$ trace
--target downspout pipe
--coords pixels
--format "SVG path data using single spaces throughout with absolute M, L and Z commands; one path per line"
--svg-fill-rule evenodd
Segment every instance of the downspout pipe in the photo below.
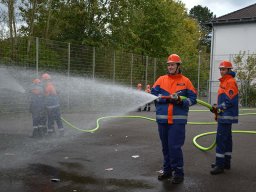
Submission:
M 210 63 L 210 70 L 209 85 L 208 103 L 210 103 L 211 105 L 212 100 L 211 102 L 212 92 L 212 81 L 213 73 L 214 57 L 214 50 L 215 34 L 214 27 L 213 23 L 211 23 L 212 27 L 212 33 L 211 44 L 211 48 Z

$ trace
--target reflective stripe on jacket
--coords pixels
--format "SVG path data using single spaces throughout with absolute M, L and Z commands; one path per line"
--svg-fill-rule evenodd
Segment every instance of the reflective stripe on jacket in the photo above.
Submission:
M 180 124 L 185 124 L 187 123 L 187 119 L 189 108 L 189 106 L 196 104 L 196 98 L 197 98 L 195 89 L 189 79 L 181 74 L 177 74 L 175 75 L 166 75 L 159 77 L 153 86 L 152 90 L 151 88 L 151 93 L 156 96 L 160 94 L 164 96 L 168 96 L 172 94 L 176 93 L 180 96 L 184 96 L 187 97 L 181 104 L 177 104 L 179 103 L 173 101 L 169 102 L 165 99 L 160 99 L 156 103 L 156 119 L 158 123 L 166 123 L 171 124 L 175 123 Z
M 218 122 L 221 123 L 238 123 L 238 88 L 235 78 L 234 80 L 235 74 L 234 72 L 230 72 L 230 73 L 226 75 L 219 79 L 220 83 L 218 91 L 218 108 L 222 111 L 218 116 Z

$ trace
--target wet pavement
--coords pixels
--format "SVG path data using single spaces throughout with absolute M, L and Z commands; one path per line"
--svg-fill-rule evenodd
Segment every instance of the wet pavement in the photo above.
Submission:
M 57 137 L 39 139 L 29 138 L 32 132 L 30 114 L 0 114 L 0 192 L 32 192 L 36 191 L 49 192 L 77 192 L 81 191 L 92 192 L 126 192 L 186 191 L 198 192 L 203 191 L 213 192 L 218 191 L 255 191 L 256 185 L 256 155 L 255 151 L 256 145 L 256 135 L 233 134 L 234 149 L 231 169 L 223 174 L 215 176 L 210 175 L 210 164 L 214 161 L 215 151 L 203 152 L 197 149 L 192 143 L 193 137 L 200 133 L 216 130 L 216 125 L 187 125 L 186 142 L 183 148 L 185 165 L 185 181 L 179 185 L 174 185 L 168 180 L 164 182 L 158 182 L 157 176 L 162 164 L 162 154 L 155 122 L 139 119 L 114 119 L 110 121 L 102 121 L 100 129 L 94 133 L 85 133 L 66 127 L 66 135 L 62 137 Z M 255 123 L 255 116 L 241 116 L 239 125 L 232 126 L 234 130 L 256 130 Z M 78 127 L 82 128 L 87 124 L 84 117 L 91 114 L 63 114 L 63 116 Z M 210 112 L 190 112 L 189 121 L 210 121 L 214 119 Z M 202 145 L 210 145 L 213 139 L 213 135 L 199 140 Z M 142 115 L 154 118 L 155 112 L 134 112 L 130 115 Z

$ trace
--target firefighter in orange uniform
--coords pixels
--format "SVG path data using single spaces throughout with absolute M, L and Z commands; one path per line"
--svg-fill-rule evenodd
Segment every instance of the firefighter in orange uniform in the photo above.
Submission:
M 218 123 L 216 139 L 216 160 L 214 164 L 212 164 L 212 169 L 210 173 L 213 175 L 224 173 L 224 169 L 231 169 L 232 140 L 232 123 L 238 123 L 238 100 L 239 102 L 238 93 L 238 87 L 235 79 L 234 78 L 236 73 L 231 70 L 233 67 L 231 62 L 227 61 L 222 61 L 219 65 L 220 73 L 222 77 L 219 79 L 220 83 L 218 91 L 218 104 L 213 104 L 211 112 L 215 113 L 216 119 Z
M 61 117 L 60 107 L 59 98 L 56 91 L 55 87 L 51 81 L 51 76 L 48 74 L 46 73 L 41 76 L 41 77 L 43 85 L 45 98 L 45 103 L 47 112 L 48 124 L 48 135 L 52 135 L 55 134 L 54 125 L 55 120 L 56 121 L 58 128 L 60 137 L 64 135 L 64 130 L 62 122 Z
M 158 176 L 158 180 L 164 180 L 172 177 L 172 184 L 178 184 L 184 181 L 183 156 L 182 147 L 185 141 L 185 126 L 187 122 L 189 107 L 196 104 L 197 95 L 194 87 L 191 82 L 188 78 L 181 74 L 181 60 L 179 56 L 175 54 L 173 54 L 168 57 L 167 64 L 168 74 L 160 77 L 157 80 L 154 84 L 150 94 L 160 97 L 155 101 L 156 107 L 156 118 L 158 126 L 158 130 L 160 138 L 162 145 L 162 150 L 164 158 L 163 167 L 163 173 Z M 161 98 L 161 96 L 172 96 L 168 99 Z M 180 96 L 185 96 L 187 99 L 182 100 Z
M 43 90 L 40 79 L 33 79 L 33 83 L 30 92 L 30 107 L 29 107 L 31 114 L 32 112 L 33 130 L 32 137 L 34 137 L 35 138 L 44 136 L 44 130 L 46 127 L 46 117 L 44 101 L 44 97 Z
M 142 91 L 142 84 L 140 83 L 137 84 L 137 89 L 138 91 Z M 136 110 L 139 112 L 141 112 L 141 106 Z
M 151 105 L 150 107 L 151 103 L 147 103 L 144 108 L 143 111 L 150 111 L 151 107 Z M 150 85 L 148 84 L 146 87 L 145 92 L 147 93 L 151 93 Z

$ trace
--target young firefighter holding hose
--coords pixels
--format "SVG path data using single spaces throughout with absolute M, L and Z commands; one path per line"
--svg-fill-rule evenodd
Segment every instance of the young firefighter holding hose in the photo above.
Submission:
M 43 87 L 42 87 L 40 79 L 33 79 L 33 83 L 31 87 L 30 94 L 30 104 L 29 109 L 32 115 L 33 130 L 32 137 L 35 138 L 43 137 L 44 135 L 44 131 L 46 128 L 46 117 L 44 101 Z
M 215 118 L 218 123 L 216 139 L 216 162 L 212 165 L 212 169 L 210 173 L 214 175 L 223 173 L 225 169 L 230 169 L 231 165 L 232 141 L 232 123 L 238 123 L 238 88 L 235 78 L 234 80 L 235 74 L 232 70 L 232 63 L 228 61 L 222 61 L 219 65 L 220 73 L 222 77 L 219 79 L 220 83 L 218 91 L 218 104 L 214 104 L 212 107 L 211 112 L 215 113 Z
M 53 84 L 51 80 L 51 76 L 47 73 L 43 73 L 41 77 L 44 90 L 45 102 L 46 109 L 47 113 L 48 127 L 48 135 L 50 136 L 55 135 L 54 122 L 56 121 L 58 127 L 59 133 L 60 136 L 64 136 L 64 129 L 61 118 L 60 103 L 58 95 L 54 85 Z
M 162 150 L 164 159 L 163 166 L 163 173 L 158 176 L 158 180 L 163 180 L 168 179 L 172 177 L 172 184 L 178 184 L 184 181 L 183 156 L 182 147 L 184 143 L 185 139 L 185 126 L 187 122 L 189 107 L 196 104 L 197 95 L 194 87 L 189 79 L 183 75 L 181 73 L 180 67 L 182 62 L 179 56 L 175 54 L 171 54 L 168 58 L 167 63 L 168 74 L 160 77 L 155 82 L 151 91 L 152 94 L 159 97 L 155 102 L 156 106 L 156 117 L 160 139 L 162 144 Z M 182 100 L 180 96 L 185 96 L 187 99 Z

